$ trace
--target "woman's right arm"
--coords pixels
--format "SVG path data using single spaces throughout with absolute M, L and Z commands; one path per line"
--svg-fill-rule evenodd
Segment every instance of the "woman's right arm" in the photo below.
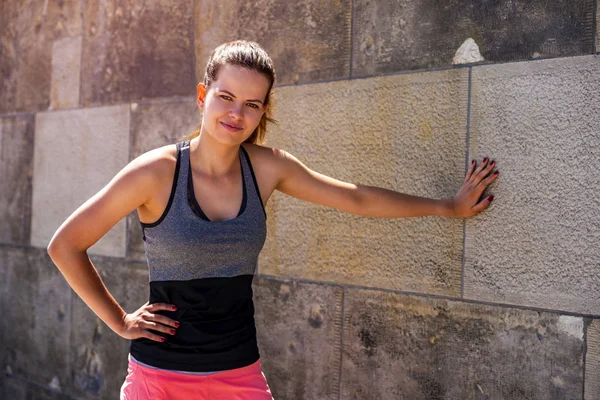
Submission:
M 71 215 L 67 218 L 54 234 L 47 248 L 49 255 L 71 287 L 90 308 L 114 331 L 121 336 L 130 339 L 144 337 L 162 342 L 161 336 L 148 332 L 147 328 L 173 334 L 167 325 L 177 326 L 176 322 L 154 312 L 160 310 L 173 310 L 172 306 L 164 304 L 145 305 L 133 314 L 127 314 L 120 306 L 106 288 L 87 254 L 87 249 L 93 245 L 119 221 L 141 205 L 146 204 L 152 196 L 154 190 L 160 184 L 160 170 L 168 161 L 149 152 L 135 159 L 126 166 L 101 190 L 82 205 Z

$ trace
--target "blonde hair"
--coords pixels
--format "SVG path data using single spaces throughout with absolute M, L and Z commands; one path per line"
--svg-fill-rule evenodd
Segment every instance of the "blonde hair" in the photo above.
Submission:
M 218 73 L 221 67 L 225 65 L 233 65 L 253 70 L 265 76 L 269 81 L 269 88 L 264 103 L 264 107 L 269 105 L 262 117 L 258 125 L 251 135 L 245 141 L 244 143 L 263 144 L 267 129 L 267 123 L 271 122 L 276 123 L 276 121 L 272 118 L 273 108 L 271 91 L 275 81 L 275 72 L 272 60 L 266 52 L 260 45 L 254 42 L 242 40 L 238 40 L 222 44 L 213 50 L 207 63 L 203 83 L 208 88 L 217 78 Z M 200 127 L 196 130 L 183 138 L 185 140 L 190 140 L 200 135 Z

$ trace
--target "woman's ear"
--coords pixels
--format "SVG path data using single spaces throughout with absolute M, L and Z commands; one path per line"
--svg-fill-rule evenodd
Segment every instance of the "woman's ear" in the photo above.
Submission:
M 204 84 L 202 83 L 198 83 L 197 88 L 197 101 L 198 107 L 202 110 L 203 110 L 206 93 L 206 88 Z

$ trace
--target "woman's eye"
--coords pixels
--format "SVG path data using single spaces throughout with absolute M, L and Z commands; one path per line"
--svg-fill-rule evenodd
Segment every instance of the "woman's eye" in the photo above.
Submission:
M 251 103 L 247 103 L 251 108 L 258 109 L 259 107 L 255 104 Z
M 222 96 L 219 96 L 225 100 L 231 100 L 231 97 L 226 95 L 220 95 Z

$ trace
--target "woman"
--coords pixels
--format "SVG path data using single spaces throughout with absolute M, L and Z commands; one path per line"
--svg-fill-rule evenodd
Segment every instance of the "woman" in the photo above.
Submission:
M 121 390 L 121 399 L 271 399 L 270 389 L 261 370 L 256 338 L 251 283 L 266 235 L 264 205 L 274 190 L 308 201 L 364 216 L 394 218 L 434 215 L 453 217 L 471 217 L 489 206 L 492 196 L 479 200 L 485 188 L 497 178 L 498 172 L 492 173 L 494 162 L 471 163 L 463 185 L 453 199 L 437 200 L 408 195 L 380 188 L 350 184 L 313 172 L 286 151 L 261 146 L 270 113 L 270 96 L 275 74 L 271 59 L 255 42 L 237 41 L 219 46 L 211 55 L 203 82 L 197 86 L 197 104 L 202 113 L 201 129 L 179 143 L 152 150 L 135 159 L 120 171 L 109 184 L 72 214 L 55 233 L 47 250 L 73 289 L 99 317 L 120 336 L 131 340 L 128 374 Z M 150 276 L 150 300 L 130 315 L 122 309 L 106 289 L 86 253 L 110 228 L 136 208 L 142 225 Z

